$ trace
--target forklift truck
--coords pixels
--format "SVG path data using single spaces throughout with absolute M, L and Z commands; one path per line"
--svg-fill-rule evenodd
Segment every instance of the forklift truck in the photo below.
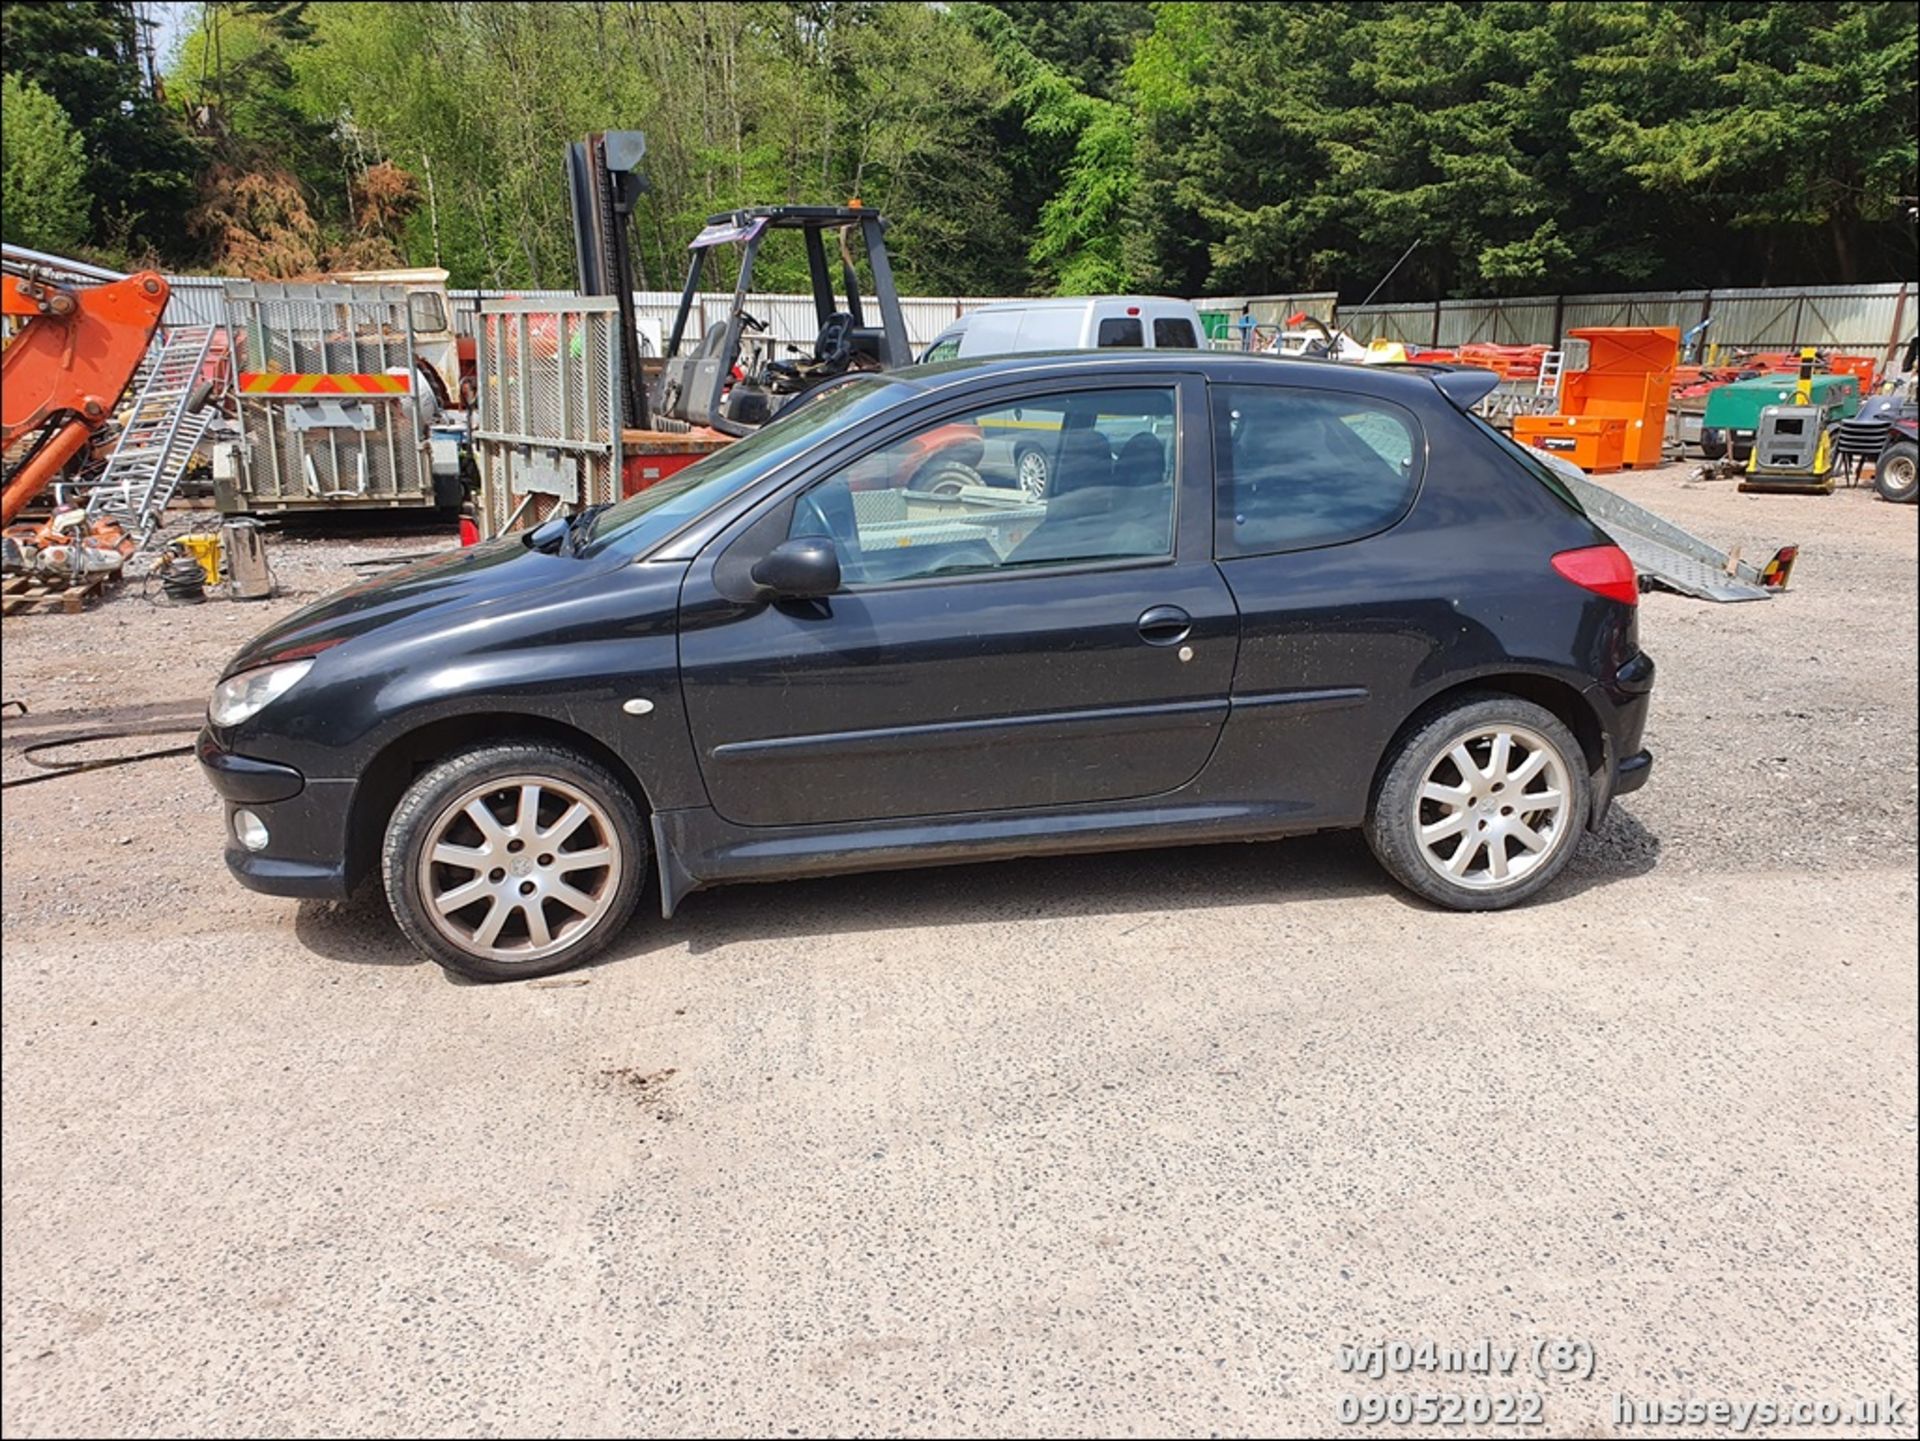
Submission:
M 748 208 L 712 216 L 692 242 L 690 266 L 659 377 L 650 397 L 654 415 L 714 429 L 735 437 L 751 433 L 785 406 L 827 380 L 851 371 L 901 368 L 912 362 L 911 348 L 885 245 L 883 216 L 855 205 L 840 207 L 790 205 Z M 769 234 L 797 230 L 805 245 L 817 330 L 810 349 L 794 359 L 769 359 L 750 375 L 739 370 L 741 353 L 747 332 L 767 333 L 768 324 L 747 311 L 756 256 Z M 740 246 L 739 270 L 724 323 L 710 326 L 696 344 L 688 343 L 687 328 L 709 258 L 719 268 L 721 246 Z M 872 297 L 862 297 L 853 247 L 855 236 L 864 244 L 873 285 Z M 836 295 L 826 249 L 831 235 L 841 260 L 843 297 Z

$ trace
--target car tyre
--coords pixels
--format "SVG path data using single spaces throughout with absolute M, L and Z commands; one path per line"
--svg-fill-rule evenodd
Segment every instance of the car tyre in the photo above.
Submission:
M 568 969 L 589 960 L 621 933 L 636 907 L 650 854 L 639 809 L 626 786 L 602 765 L 576 752 L 551 744 L 492 744 L 457 753 L 417 777 L 388 820 L 382 855 L 383 883 L 396 920 L 413 945 L 451 972 L 475 981 L 528 979 Z
M 1727 432 L 1719 428 L 1703 428 L 1698 441 L 1703 457 L 1711 461 L 1717 461 L 1726 457 L 1729 451 L 1729 443 Z
M 1901 441 L 1892 443 L 1883 449 L 1876 463 L 1874 481 L 1875 491 L 1885 500 L 1897 503 L 1913 503 L 1920 494 L 1920 448 L 1912 442 Z
M 1517 905 L 1550 885 L 1571 859 L 1587 821 L 1592 798 L 1584 753 L 1566 724 L 1542 707 L 1506 694 L 1476 693 L 1426 713 L 1409 725 L 1387 758 L 1375 788 L 1363 831 L 1382 866 L 1407 889 L 1443 907 L 1463 911 L 1490 911 Z
M 984 484 L 983 478 L 975 468 L 962 462 L 950 460 L 935 460 L 914 474 L 907 489 L 915 492 L 943 496 L 958 496 L 964 489 Z

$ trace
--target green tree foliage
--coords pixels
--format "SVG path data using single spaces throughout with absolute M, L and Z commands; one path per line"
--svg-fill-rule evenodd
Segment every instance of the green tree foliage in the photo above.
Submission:
M 1155 29 L 1154 6 L 1143 3 L 1114 3 L 1110 0 L 1009 0 L 992 6 L 1007 15 L 1020 42 L 1038 58 L 1066 75 L 1081 89 L 1099 98 L 1113 98 L 1137 43 Z
M 81 134 L 89 163 L 86 185 L 90 203 L 88 238 L 96 251 L 127 260 L 152 252 L 176 261 L 190 254 L 185 221 L 194 198 L 194 176 L 202 157 L 190 133 L 142 84 L 140 22 L 131 3 L 7 4 L 0 12 L 0 70 L 30 80 L 56 100 Z
M 1873 0 L 1794 3 L 1342 3 L 1161 5 L 1125 76 L 1137 104 L 1139 183 L 1133 208 L 1135 273 L 1183 290 L 1252 291 L 1307 286 L 1367 291 L 1411 244 L 1415 248 L 1388 295 L 1513 293 L 1612 285 L 1702 285 L 1879 278 L 1913 273 L 1913 230 L 1902 214 L 1915 191 L 1915 29 L 1912 6 Z
M 1843 282 L 1881 275 L 1890 260 L 1912 275 L 1912 250 L 1891 251 L 1884 237 L 1906 230 L 1902 209 L 1915 194 L 1916 67 L 1920 62 L 1920 32 L 1912 5 L 1871 3 L 1699 4 L 1670 7 L 1609 3 L 1566 16 L 1581 101 L 1570 114 L 1577 176 L 1637 197 L 1639 210 L 1687 226 L 1731 233 L 1730 257 L 1744 274 L 1764 284 L 1785 262 L 1792 274 L 1822 273 Z
M 1012 282 L 1022 274 L 1024 239 L 1006 218 L 1006 177 L 991 127 L 999 76 L 983 45 L 939 9 L 903 4 L 590 4 L 546 3 L 331 4 L 311 11 L 317 42 L 295 58 L 296 85 L 304 106 L 432 185 L 430 203 L 413 213 L 406 238 L 410 259 L 430 259 L 436 225 L 441 258 L 459 281 L 493 286 L 570 285 L 574 255 L 562 162 L 565 144 L 595 130 L 637 127 L 649 134 L 648 194 L 637 217 L 636 249 L 645 284 L 676 289 L 683 277 L 687 241 L 706 215 L 749 202 L 840 203 L 855 195 L 892 219 L 891 247 L 902 283 L 930 293 Z M 766 255 L 768 283 L 799 285 L 805 272 L 799 254 Z
M 1063 70 L 1033 52 L 1001 6 L 965 5 L 958 8 L 958 15 L 988 47 L 1008 89 L 1001 110 L 1018 121 L 1025 172 L 1036 178 L 1050 172 L 1056 179 L 1031 221 L 1032 239 L 1028 252 L 1038 285 L 1063 294 L 1108 292 L 1125 288 L 1129 270 L 1124 257 L 1124 219 L 1135 181 L 1133 120 L 1123 103 L 1090 95 Z
M 271 273 L 397 260 L 445 264 L 457 282 L 507 288 L 572 284 L 573 249 L 562 154 L 567 143 L 596 130 L 640 128 L 650 139 L 635 247 L 643 285 L 678 288 L 689 238 L 707 215 L 746 203 L 862 201 L 886 214 L 901 283 L 924 294 L 1155 289 L 1194 295 L 1328 287 L 1363 296 L 1398 264 L 1386 297 L 1885 279 L 1915 272 L 1916 30 L 1911 0 L 1303 0 L 1293 3 L 877 3 L 871 0 L 424 0 L 414 3 L 224 0 L 199 6 L 160 103 L 140 85 L 134 6 L 114 3 L 10 4 L 0 13 L 6 73 L 32 81 L 65 110 L 85 145 L 90 244 Z M 769 245 L 759 283 L 801 287 L 805 270 L 798 250 Z
M 57 101 L 28 81 L 9 73 L 0 79 L 0 233 L 12 242 L 58 253 L 69 253 L 84 242 L 88 226 L 87 163 L 82 140 Z

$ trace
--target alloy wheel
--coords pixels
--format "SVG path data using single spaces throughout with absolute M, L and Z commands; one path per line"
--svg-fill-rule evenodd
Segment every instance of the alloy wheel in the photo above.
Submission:
M 1046 498 L 1049 478 L 1049 466 L 1044 452 L 1036 448 L 1029 447 L 1020 451 L 1016 459 L 1016 477 L 1019 489 L 1027 499 L 1037 501 Z
M 1568 843 L 1571 796 L 1566 761 L 1555 746 L 1527 726 L 1482 725 L 1460 735 L 1441 748 L 1423 775 L 1413 822 L 1418 851 L 1424 863 L 1447 882 L 1473 889 L 1494 890 L 1518 884 Z
M 600 923 L 614 903 L 621 879 L 621 846 L 608 811 L 576 785 L 550 777 L 523 774 L 486 782 L 458 795 L 433 822 L 418 859 L 419 890 L 429 922 L 452 944 L 474 957 L 506 963 L 536 961 L 575 943 Z

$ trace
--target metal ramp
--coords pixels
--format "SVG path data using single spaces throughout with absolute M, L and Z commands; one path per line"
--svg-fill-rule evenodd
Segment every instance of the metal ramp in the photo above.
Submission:
M 87 496 L 87 519 L 114 518 L 142 549 L 149 543 L 200 442 L 216 415 L 212 408 L 188 409 L 200 380 L 215 330 L 210 324 L 169 328 L 150 350 L 138 394 L 102 474 Z
M 1770 599 L 1777 591 L 1760 583 L 1760 570 L 1589 479 L 1583 472 L 1546 452 L 1540 454 L 1571 489 L 1588 515 L 1614 538 L 1643 576 L 1662 587 L 1699 598 L 1725 603 Z

